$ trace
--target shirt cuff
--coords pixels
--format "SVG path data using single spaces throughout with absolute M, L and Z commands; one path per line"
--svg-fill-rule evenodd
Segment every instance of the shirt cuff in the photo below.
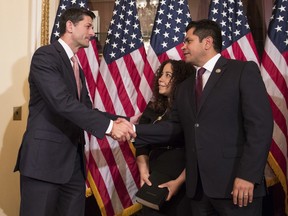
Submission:
M 113 125 L 113 121 L 111 119 L 108 127 L 106 131 L 106 134 L 110 134 L 112 130 Z

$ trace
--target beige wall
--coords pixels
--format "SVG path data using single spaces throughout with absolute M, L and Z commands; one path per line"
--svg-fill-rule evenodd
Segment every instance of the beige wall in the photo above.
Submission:
M 20 199 L 19 192 L 19 173 L 13 173 L 16 157 L 23 133 L 25 129 L 27 116 L 28 114 L 27 109 L 29 97 L 29 90 L 27 81 L 29 70 L 31 56 L 37 44 L 37 35 L 39 35 L 39 12 L 41 12 L 41 0 L 10 0 L 8 3 L 1 0 L 0 12 L 1 16 L 0 22 L 1 30 L 0 39 L 1 43 L 0 56 L 0 120 L 0 216 L 15 216 L 19 215 L 19 203 Z M 22 106 L 22 121 L 13 121 L 13 107 Z M 51 17 L 55 17 L 55 11 L 59 0 L 50 0 Z M 52 18 L 52 25 L 54 20 Z
M 1 69 L 0 74 L 0 99 L 1 103 L 0 110 L 0 193 L 0 215 L 17 216 L 19 209 L 19 174 L 13 172 L 16 156 L 25 126 L 27 115 L 28 90 L 27 79 L 30 56 L 30 41 L 28 38 L 32 36 L 29 33 L 31 28 L 29 25 L 29 15 L 30 5 L 29 0 L 25 0 L 21 1 L 17 0 L 12 0 L 8 3 L 2 3 L 0 9 L 1 18 L 0 21 L 1 30 L 0 39 L 1 43 L 0 60 Z M 13 109 L 16 106 L 23 106 L 23 112 L 22 121 L 12 121 Z

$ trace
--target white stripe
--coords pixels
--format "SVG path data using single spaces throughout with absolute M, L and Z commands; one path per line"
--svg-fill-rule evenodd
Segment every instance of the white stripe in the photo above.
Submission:
M 169 58 L 169 59 L 180 60 L 181 60 L 181 57 L 178 51 L 174 46 L 173 48 L 172 48 L 167 51 L 166 52 L 166 53 Z
M 119 58 L 121 59 L 116 60 L 116 62 L 124 87 L 129 100 L 130 100 L 131 105 L 135 108 L 133 105 L 135 105 L 135 102 L 137 98 L 137 95 L 136 90 L 134 84 L 131 79 L 129 72 L 126 66 L 126 61 L 125 63 L 124 58 Z M 114 103 L 115 107 L 117 110 L 121 115 L 125 115 L 125 111 L 123 108 L 123 106 L 121 102 L 121 106 L 117 104 Z M 122 93 L 117 92 L 117 97 L 120 97 L 118 96 Z M 118 102 L 120 101 L 119 99 Z M 121 108 L 122 106 L 122 110 Z
M 97 141 L 97 139 L 93 136 L 91 137 L 90 146 L 90 150 L 94 160 L 98 167 L 98 169 L 103 179 L 104 184 L 107 189 L 109 196 L 112 201 L 111 203 L 114 210 L 115 211 L 121 211 L 123 208 L 120 199 L 116 190 L 114 184 L 113 178 L 106 160 Z
M 139 90 L 142 94 L 143 96 L 146 92 L 146 91 L 150 89 L 145 76 L 144 75 L 144 67 L 145 65 L 141 54 L 139 51 L 139 49 L 138 49 L 129 54 L 131 55 L 131 57 L 135 63 L 136 69 L 137 67 L 137 72 L 140 78 Z M 137 100 L 138 92 L 134 91 L 133 94 L 135 94 L 136 97 L 134 101 L 133 99 L 133 104 L 135 111 L 135 115 L 140 113 L 139 107 L 137 105 Z M 145 82 L 146 80 L 146 88 L 142 89 L 141 90 L 141 85 L 142 81 Z
M 287 86 L 288 84 L 288 73 L 287 64 L 284 57 L 282 55 L 279 51 L 274 45 L 268 36 L 265 43 L 265 50 L 267 54 L 271 59 L 282 75 L 285 79 L 286 83 Z
M 154 51 L 151 45 L 150 47 L 147 54 L 147 59 L 151 67 L 154 72 L 154 74 L 160 65 L 161 64 L 158 58 L 158 57 Z
M 286 105 L 285 99 L 283 95 L 280 91 L 278 87 L 271 78 L 263 66 L 261 66 L 261 72 L 262 78 L 265 84 L 266 88 L 267 91 L 278 108 L 283 114 L 286 119 L 286 123 L 287 121 L 288 115 L 288 111 Z
M 152 95 L 152 91 L 148 83 L 148 82 L 144 76 L 143 77 L 141 80 L 139 88 L 143 96 L 146 103 L 147 105 L 148 103 L 151 99 Z
M 95 53 L 92 45 L 90 41 L 89 44 L 90 44 L 88 48 L 85 48 L 85 51 L 89 66 L 90 66 L 90 68 L 94 81 L 96 82 L 97 75 L 99 71 L 99 63 Z
M 137 190 L 138 190 L 137 185 L 133 178 L 131 171 L 128 166 L 126 162 L 126 160 L 120 147 L 118 142 L 109 137 L 108 136 L 108 140 L 110 144 L 113 155 L 115 159 L 115 161 L 118 167 L 118 169 L 121 175 L 121 177 L 124 183 L 129 194 L 131 200 L 135 200 L 134 196 Z M 128 144 L 123 144 L 126 145 Z
M 114 107 L 115 112 L 118 111 L 123 111 L 122 102 L 119 100 L 117 88 L 109 70 L 109 69 L 104 58 L 102 58 L 100 66 L 100 73 L 102 77 L 104 84 L 105 85 Z M 99 106 L 97 104 L 97 101 L 95 101 L 95 106 Z M 122 115 L 123 112 L 122 113 L 118 113 L 116 114 Z M 100 91 L 101 91 L 101 89 L 97 90 Z M 96 84 L 97 86 L 97 83 Z
M 286 159 L 286 173 L 288 173 L 288 162 L 287 157 L 286 158 L 285 156 L 287 156 L 287 144 L 286 138 L 282 131 L 274 121 L 273 139 L 281 151 L 284 156 Z
M 235 59 L 235 57 L 232 49 L 232 45 L 230 46 L 226 49 L 231 59 Z
M 248 61 L 254 61 L 259 67 L 259 63 L 257 57 L 254 52 L 253 48 L 252 48 L 250 43 L 246 36 L 242 36 L 244 37 L 240 38 L 237 42 L 239 45 L 247 60 Z

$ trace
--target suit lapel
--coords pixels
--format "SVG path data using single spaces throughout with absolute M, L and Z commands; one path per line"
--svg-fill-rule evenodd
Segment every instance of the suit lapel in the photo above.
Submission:
M 188 95 L 187 99 L 188 98 L 190 98 L 193 100 L 188 100 L 192 108 L 194 114 L 196 114 L 196 109 L 195 92 L 195 83 L 196 73 L 192 73 L 192 75 L 188 78 L 187 79 L 186 81 L 185 79 L 185 86 L 183 88 L 185 89 L 184 93 Z M 183 96 L 179 96 L 185 98 L 187 97 L 183 95 L 182 95 Z
M 61 44 L 57 41 L 53 43 L 53 44 L 58 52 L 62 61 L 64 64 L 63 68 L 65 68 L 64 71 L 65 73 L 66 71 L 68 72 L 63 75 L 66 77 L 68 77 L 68 80 L 65 81 L 68 81 L 70 87 L 72 87 L 74 93 L 77 98 L 78 98 L 77 86 L 74 74 L 73 67 L 72 67 L 70 59 L 68 58 L 67 54 Z M 81 75 L 80 77 L 81 79 L 82 84 L 83 83 L 82 80 L 83 80 Z M 82 70 L 83 69 L 80 69 L 80 75 Z
M 203 90 L 202 95 L 201 97 L 198 111 L 200 111 L 202 106 L 205 102 L 210 93 L 213 89 L 220 78 L 221 78 L 225 71 L 225 67 L 227 62 L 227 59 L 220 57 L 216 64 L 215 65 L 211 74 Z
M 83 97 L 84 92 L 86 94 L 84 90 L 86 87 L 85 77 L 84 72 L 79 64 L 80 75 L 80 79 L 82 87 L 81 89 L 80 96 L 80 101 L 82 101 Z

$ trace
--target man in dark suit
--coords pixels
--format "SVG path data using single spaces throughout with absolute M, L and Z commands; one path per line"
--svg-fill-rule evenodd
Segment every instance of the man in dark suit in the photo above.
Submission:
M 264 170 L 272 138 L 273 122 L 271 109 L 264 84 L 261 77 L 257 64 L 253 62 L 245 62 L 226 59 L 220 55 L 222 45 L 221 30 L 215 22 L 209 20 L 191 21 L 187 27 L 185 40 L 182 48 L 186 61 L 194 65 L 197 69 L 204 68 L 202 78 L 202 93 L 196 102 L 196 80 L 198 75 L 193 75 L 179 85 L 175 97 L 174 105 L 171 114 L 171 121 L 161 123 L 152 126 L 136 125 L 137 138 L 135 142 L 137 145 L 167 141 L 180 131 L 184 131 L 186 155 L 186 186 L 187 194 L 191 199 L 191 207 L 194 216 L 218 215 L 261 216 L 262 198 L 266 192 Z
M 52 44 L 38 49 L 35 53 L 32 60 L 29 77 L 30 92 L 29 113 L 27 128 L 19 152 L 15 171 L 20 170 L 21 203 L 20 210 L 20 216 L 79 216 L 84 215 L 85 203 L 85 183 L 84 130 L 100 139 L 109 134 L 117 140 L 128 140 L 135 135 L 131 126 L 127 120 L 116 121 L 117 117 L 97 110 L 93 110 L 86 86 L 83 72 L 80 67 L 80 78 L 79 93 L 76 82 L 77 78 L 74 74 L 73 63 L 76 68 L 79 63 L 74 64 L 71 59 L 81 47 L 88 47 L 90 38 L 94 35 L 92 21 L 95 17 L 93 13 L 87 10 L 74 8 L 66 10 L 62 15 L 60 22 L 60 39 Z

